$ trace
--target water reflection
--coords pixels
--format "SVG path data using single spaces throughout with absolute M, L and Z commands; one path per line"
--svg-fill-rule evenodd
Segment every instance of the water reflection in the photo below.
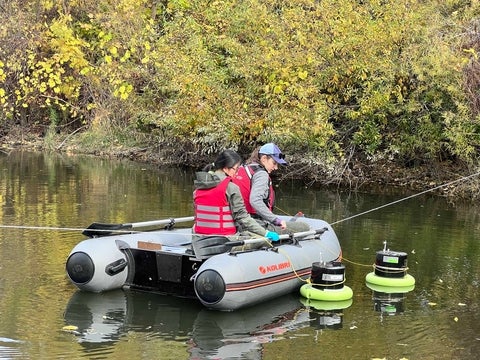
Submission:
M 397 287 L 390 287 L 380 286 L 366 282 L 366 286 L 372 290 L 373 309 L 383 315 L 389 315 L 389 316 L 401 314 L 405 312 L 405 302 L 408 293 L 414 290 L 415 286 L 413 285 L 409 286 Z
M 321 301 L 301 298 L 301 301 L 307 309 L 309 313 L 309 326 L 318 330 L 324 330 L 328 329 L 335 330 L 339 330 L 343 328 L 343 322 L 344 310 L 352 306 L 353 300 L 351 299 L 340 301 Z
M 75 292 L 66 305 L 64 316 L 65 328 L 71 332 L 87 353 L 97 353 L 114 346 L 123 335 L 131 331 L 148 333 L 150 339 L 157 338 L 188 343 L 191 358 L 236 358 L 261 359 L 262 344 L 273 341 L 280 335 L 292 330 L 307 326 L 312 322 L 311 311 L 302 305 L 297 295 L 286 296 L 269 303 L 262 304 L 246 309 L 234 312 L 209 311 L 196 301 L 127 290 L 118 290 L 99 294 L 80 291 Z M 318 312 L 312 310 L 313 316 L 318 317 Z
M 22 350 L 20 349 L 20 345 L 24 343 L 23 341 L 16 340 L 8 338 L 0 337 L 0 359 L 7 359 L 20 358 L 24 355 L 23 354 Z
M 64 317 L 67 327 L 71 327 L 72 333 L 77 335 L 79 342 L 87 348 L 93 348 L 97 345 L 102 346 L 110 345 L 118 341 L 122 333 L 122 329 L 126 316 L 126 300 L 123 292 L 108 292 L 100 294 L 87 293 L 78 291 L 73 295 L 68 304 L 65 311 Z
M 347 274 L 347 283 L 355 293 L 352 306 L 342 310 L 319 309 L 300 303 L 298 294 L 230 314 L 207 311 L 195 303 L 162 296 L 132 293 L 77 294 L 65 274 L 65 261 L 73 246 L 84 238 L 79 231 L 73 232 L 26 230 L 21 225 L 52 227 L 82 228 L 93 222 L 120 223 L 151 220 L 192 214 L 192 173 L 187 170 L 158 168 L 138 164 L 62 154 L 12 153 L 7 156 L 0 152 L 0 216 L 2 225 L 18 225 L 19 229 L 0 228 L 0 358 L 110 358 L 213 358 L 235 353 L 232 357 L 262 359 L 312 358 L 335 359 L 339 357 L 353 359 L 377 358 L 400 359 L 461 359 L 476 358 L 480 352 L 479 322 L 480 306 L 480 215 L 477 204 L 453 203 L 428 194 L 333 225 L 342 247 Z M 321 218 L 332 223 L 396 201 L 408 195 L 401 192 L 351 193 L 337 189 L 317 189 L 284 180 L 277 189 L 278 213 L 294 214 L 300 210 L 310 217 Z M 365 275 L 370 272 L 375 253 L 386 239 L 391 247 L 407 252 L 409 271 L 416 280 L 414 291 L 394 295 L 365 287 Z M 61 332 L 64 325 L 78 325 L 77 333 Z M 395 306 L 395 317 L 385 312 Z M 321 333 L 317 343 L 311 340 Z

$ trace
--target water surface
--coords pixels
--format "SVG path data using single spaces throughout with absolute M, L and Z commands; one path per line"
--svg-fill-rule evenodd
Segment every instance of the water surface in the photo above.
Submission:
M 352 301 L 328 310 L 306 306 L 300 294 L 291 294 L 254 307 L 230 313 L 206 310 L 196 301 L 122 290 L 99 294 L 79 292 L 67 279 L 64 268 L 69 251 L 83 238 L 81 230 L 93 222 L 122 223 L 192 215 L 192 171 L 63 154 L 13 153 L 0 155 L 0 358 L 45 359 L 57 358 L 84 359 L 144 358 L 149 359 L 375 359 L 470 359 L 480 354 L 480 330 L 479 287 L 480 281 L 479 216 L 476 204 L 454 203 L 427 193 L 386 207 L 381 207 L 413 194 L 394 190 L 377 193 L 356 193 L 307 187 L 300 183 L 284 182 L 277 186 L 278 213 L 294 214 L 298 211 L 333 223 L 345 257 L 347 284 L 355 292 Z M 365 285 L 365 275 L 371 271 L 376 252 L 384 247 L 384 241 L 390 249 L 408 253 L 409 273 L 416 278 L 415 289 L 406 293 L 387 293 L 375 291 Z M 358 216 L 354 216 L 379 207 L 383 208 Z

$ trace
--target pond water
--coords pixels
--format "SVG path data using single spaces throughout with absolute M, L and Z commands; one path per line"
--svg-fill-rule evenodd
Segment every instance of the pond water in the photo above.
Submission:
M 124 161 L 115 161 L 75 155 L 13 152 L 0 154 L 0 359 L 111 359 L 116 358 L 147 359 L 467 359 L 480 355 L 480 224 L 477 204 L 452 202 L 428 193 L 397 202 L 413 194 L 396 190 L 364 193 L 312 188 L 297 182 L 283 182 L 277 186 L 278 213 L 291 214 L 301 211 L 310 217 L 321 218 L 331 223 L 341 243 L 346 269 L 346 284 L 353 289 L 353 300 L 328 309 L 306 306 L 300 294 L 295 293 L 249 308 L 229 313 L 207 310 L 196 301 L 122 290 L 96 294 L 77 291 L 65 275 L 65 261 L 72 248 L 84 238 L 80 231 L 93 222 L 123 223 L 192 215 L 192 171 L 173 168 L 161 168 Z M 408 272 L 417 280 L 414 289 L 403 293 L 387 293 L 366 287 L 365 276 L 370 272 L 377 252 L 384 247 L 384 241 L 389 249 L 408 253 Z

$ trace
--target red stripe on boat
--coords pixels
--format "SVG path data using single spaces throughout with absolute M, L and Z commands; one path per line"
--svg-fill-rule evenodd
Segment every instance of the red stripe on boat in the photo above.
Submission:
M 296 278 L 305 276 L 309 276 L 311 272 L 311 267 L 304 269 L 295 272 L 297 273 L 291 272 L 287 273 L 276 276 L 266 278 L 247 282 L 240 283 L 226 284 L 226 292 L 241 291 L 249 290 L 282 282 Z

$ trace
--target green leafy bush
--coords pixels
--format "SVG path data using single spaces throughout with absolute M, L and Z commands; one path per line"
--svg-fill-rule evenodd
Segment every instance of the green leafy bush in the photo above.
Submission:
M 25 126 L 38 123 L 74 131 L 84 125 L 94 136 L 124 141 L 128 139 L 160 146 L 183 144 L 198 154 L 212 154 L 226 147 L 246 149 L 267 141 L 277 141 L 287 152 L 307 155 L 296 158 L 298 165 L 316 166 L 329 177 L 336 177 L 352 162 L 395 161 L 403 165 L 448 160 L 475 163 L 479 144 L 479 76 L 477 24 L 480 8 L 476 2 L 443 0 L 425 2 L 382 0 L 253 0 L 249 1 L 161 0 L 73 0 L 66 2 L 16 0 L 8 2 L 1 19 L 0 104 L 3 108 L 1 120 L 6 125 L 20 122 Z

